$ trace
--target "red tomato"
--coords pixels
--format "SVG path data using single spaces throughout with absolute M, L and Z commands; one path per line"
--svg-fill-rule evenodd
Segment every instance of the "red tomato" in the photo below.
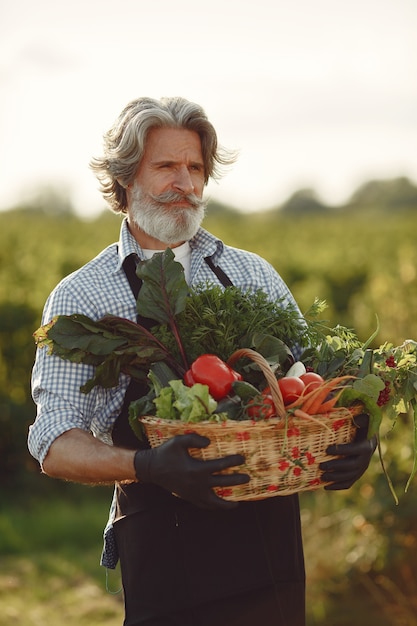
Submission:
M 314 372 L 307 372 L 299 377 L 304 382 L 306 389 L 307 393 L 313 390 L 322 385 L 324 381 L 323 377 L 318 374 Z
M 256 420 L 263 419 L 268 419 L 276 415 L 276 411 L 274 403 L 271 395 L 262 394 L 251 399 L 248 404 L 247 409 L 248 418 Z
M 289 404 L 297 400 L 302 394 L 305 388 L 304 382 L 298 377 L 289 376 L 278 379 L 278 384 L 280 388 L 283 399 L 285 405 Z

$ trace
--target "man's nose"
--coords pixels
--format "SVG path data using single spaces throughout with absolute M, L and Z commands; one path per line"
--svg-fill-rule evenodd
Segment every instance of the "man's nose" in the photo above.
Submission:
M 173 187 L 180 192 L 184 194 L 188 194 L 194 192 L 194 187 L 190 172 L 187 166 L 184 165 L 176 170 L 174 179 L 173 183 Z

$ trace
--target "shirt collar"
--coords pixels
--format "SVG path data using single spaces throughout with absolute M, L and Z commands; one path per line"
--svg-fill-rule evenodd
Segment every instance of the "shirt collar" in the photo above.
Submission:
M 125 259 L 132 254 L 136 254 L 138 258 L 143 258 L 142 250 L 140 246 L 134 237 L 129 230 L 128 225 L 127 218 L 124 218 L 121 225 L 119 240 L 118 245 L 118 261 L 116 271 L 120 270 Z
M 190 241 L 190 247 L 192 251 L 197 250 L 202 251 L 203 255 L 212 257 L 214 261 L 220 256 L 223 251 L 224 245 L 222 241 L 206 230 L 200 227 L 196 234 Z
M 203 254 L 204 257 L 208 256 L 212 257 L 214 261 L 218 260 L 223 251 L 224 245 L 222 241 L 204 229 L 200 227 L 197 233 L 189 242 L 192 254 L 197 251 Z M 127 217 L 122 221 L 118 246 L 118 261 L 116 271 L 120 270 L 125 259 L 132 254 L 136 254 L 140 260 L 144 258 L 142 249 L 128 228 Z

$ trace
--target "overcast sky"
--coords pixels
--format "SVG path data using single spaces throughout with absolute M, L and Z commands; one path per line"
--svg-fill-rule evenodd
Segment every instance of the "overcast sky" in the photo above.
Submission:
M 102 136 L 128 101 L 139 96 L 181 95 L 202 104 L 218 132 L 220 143 L 241 152 L 237 164 L 219 184 L 209 184 L 209 195 L 244 210 L 256 210 L 282 203 L 294 190 L 311 186 L 329 205 L 343 202 L 364 180 L 405 175 L 417 182 L 417 0 L 213 0 L 204 3 L 197 0 L 71 0 L 13 0 L 0 6 L 0 209 L 9 208 L 44 184 L 70 190 L 78 212 L 88 215 L 104 206 L 88 164 L 91 157 L 101 153 Z

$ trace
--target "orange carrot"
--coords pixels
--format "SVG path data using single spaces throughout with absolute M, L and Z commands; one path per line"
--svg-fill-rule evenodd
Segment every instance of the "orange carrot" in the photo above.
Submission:
M 325 401 L 328 396 L 330 392 L 337 384 L 331 381 L 327 381 L 315 389 L 313 394 L 309 395 L 309 397 L 305 399 L 300 408 L 305 412 L 310 414 L 314 414 L 313 408 L 321 405 Z
M 330 392 L 334 391 L 338 387 L 340 386 L 340 383 L 353 378 L 352 376 L 342 376 L 327 380 L 324 384 L 314 390 L 315 393 L 310 396 L 301 406 L 300 408 L 308 414 L 313 415 L 317 413 L 319 408 L 325 401 Z
M 316 412 L 318 414 L 330 412 L 335 406 L 340 397 L 343 392 L 343 389 L 340 389 L 332 398 L 327 401 L 326 401 L 319 406 Z
M 316 423 L 321 427 L 325 428 L 331 432 L 331 428 L 326 424 L 324 420 L 320 420 L 305 412 L 300 409 L 295 409 L 294 414 L 295 417 L 301 418 L 308 421 L 312 421 Z
M 299 407 L 308 399 L 315 395 L 317 391 L 317 387 L 312 390 L 307 392 L 304 390 L 303 394 L 299 396 L 296 400 L 286 406 L 286 409 L 290 409 Z

